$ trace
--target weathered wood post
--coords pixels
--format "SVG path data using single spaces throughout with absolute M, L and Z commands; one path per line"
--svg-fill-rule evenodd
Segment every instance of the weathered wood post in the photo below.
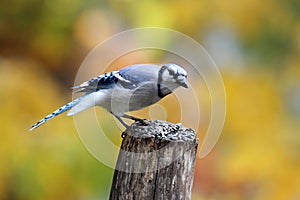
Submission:
M 154 120 L 156 121 L 145 121 L 144 123 L 136 122 L 123 133 L 123 139 L 117 162 L 110 193 L 110 200 L 130 200 L 134 199 L 139 200 L 154 200 L 159 199 L 163 200 L 176 199 L 191 199 L 191 193 L 194 171 L 194 167 L 198 142 L 196 135 L 194 130 L 185 128 L 180 124 L 173 124 L 163 121 Z

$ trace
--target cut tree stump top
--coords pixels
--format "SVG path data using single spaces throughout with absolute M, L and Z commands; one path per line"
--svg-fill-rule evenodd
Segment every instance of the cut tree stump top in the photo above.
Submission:
M 153 121 L 135 122 L 130 126 L 130 130 L 126 131 L 130 136 L 137 137 L 155 137 L 161 140 L 174 141 L 190 141 L 195 140 L 196 136 L 196 134 L 194 130 L 193 129 L 184 127 L 181 123 L 176 124 L 172 124 L 172 123 L 159 120 L 155 120 Z

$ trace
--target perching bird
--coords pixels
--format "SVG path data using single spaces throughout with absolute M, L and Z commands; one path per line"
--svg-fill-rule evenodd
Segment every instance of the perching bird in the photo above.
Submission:
M 139 122 L 141 119 L 125 114 L 125 112 L 137 110 L 144 108 L 155 103 L 172 92 L 177 88 L 181 86 L 187 88 L 188 86 L 186 82 L 187 75 L 186 71 L 179 66 L 175 64 L 155 65 L 157 64 L 138 64 L 126 67 L 118 71 L 108 72 L 83 83 L 78 86 L 74 86 L 75 92 L 82 92 L 86 94 L 65 105 L 45 117 L 31 127 L 30 131 L 36 128 L 56 116 L 68 110 L 70 110 L 67 115 L 70 116 L 78 113 L 93 106 L 101 106 L 111 113 L 126 127 L 129 127 L 120 117 L 131 119 Z

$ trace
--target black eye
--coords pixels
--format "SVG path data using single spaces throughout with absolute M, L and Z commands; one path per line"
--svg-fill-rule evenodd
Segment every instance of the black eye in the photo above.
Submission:
M 187 74 L 184 74 L 180 73 L 179 75 L 184 77 L 187 78 Z

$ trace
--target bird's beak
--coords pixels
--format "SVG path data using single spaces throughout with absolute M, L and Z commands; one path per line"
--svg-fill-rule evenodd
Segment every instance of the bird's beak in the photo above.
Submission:
M 186 80 L 183 80 L 179 82 L 180 85 L 185 88 L 188 88 L 188 84 L 184 81 Z

